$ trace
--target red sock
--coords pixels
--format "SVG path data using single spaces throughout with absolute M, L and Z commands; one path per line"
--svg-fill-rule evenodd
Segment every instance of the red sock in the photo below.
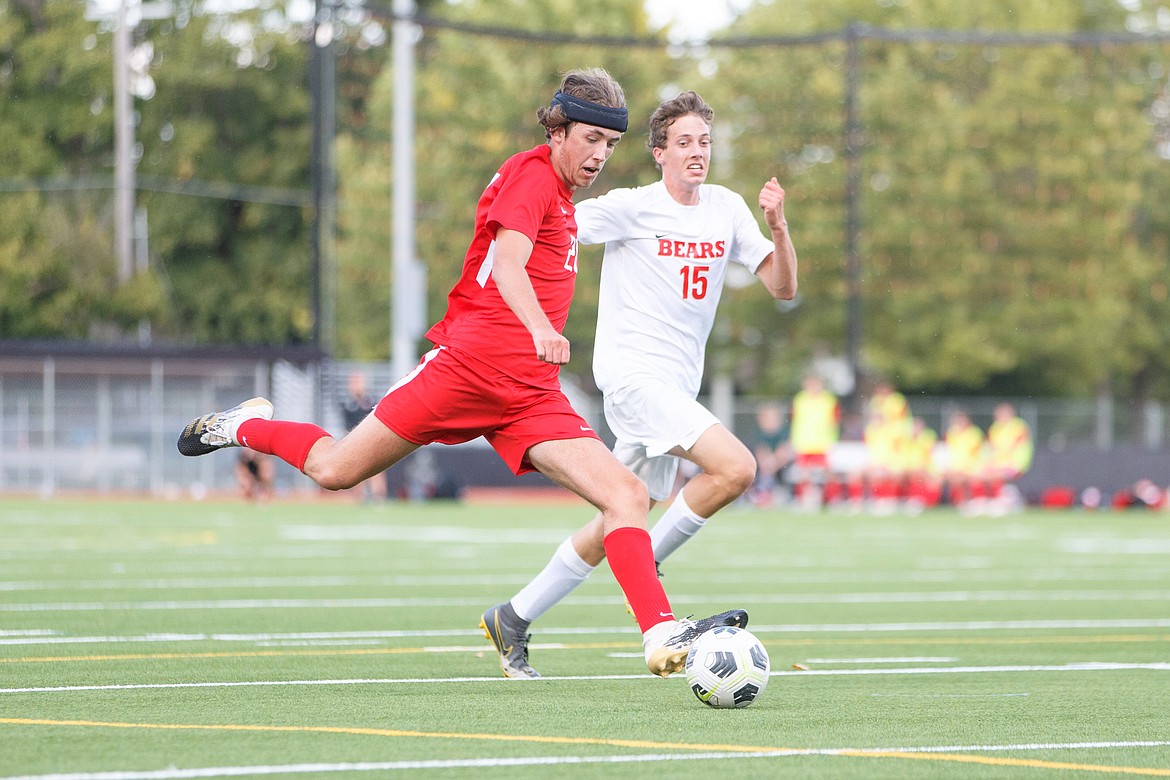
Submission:
M 302 472 L 310 449 L 320 439 L 331 435 L 316 424 L 278 420 L 250 419 L 240 424 L 236 437 L 242 445 L 257 451 L 277 456 Z
M 604 537 L 603 544 L 610 567 L 636 617 L 640 630 L 644 632 L 654 625 L 675 618 L 667 597 L 657 576 L 649 532 L 644 529 L 630 526 L 616 529 Z

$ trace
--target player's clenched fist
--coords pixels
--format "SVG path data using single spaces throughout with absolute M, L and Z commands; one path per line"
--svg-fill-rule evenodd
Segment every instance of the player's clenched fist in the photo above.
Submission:
M 764 210 L 766 221 L 771 229 L 782 229 L 786 227 L 786 222 L 783 209 L 785 196 L 785 192 L 774 176 L 763 187 L 759 196 L 759 205 Z
M 568 363 L 570 358 L 570 342 L 561 335 L 552 330 L 547 333 L 536 333 L 533 337 L 537 358 L 545 362 L 556 365 L 563 365 Z

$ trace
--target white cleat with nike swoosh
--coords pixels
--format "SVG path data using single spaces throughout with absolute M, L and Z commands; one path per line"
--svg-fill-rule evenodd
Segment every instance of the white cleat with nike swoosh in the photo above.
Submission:
M 238 441 L 237 434 L 240 424 L 247 420 L 254 419 L 272 420 L 274 412 L 273 404 L 265 398 L 255 397 L 225 411 L 203 415 L 190 421 L 181 433 L 177 442 L 178 451 L 185 456 L 200 456 L 221 448 L 247 445 Z
M 689 619 L 668 620 L 653 626 L 644 633 L 643 640 L 646 663 L 652 673 L 664 677 L 683 670 L 688 652 L 699 636 L 719 626 L 729 626 L 746 627 L 749 613 L 741 609 L 727 611 L 695 621 Z

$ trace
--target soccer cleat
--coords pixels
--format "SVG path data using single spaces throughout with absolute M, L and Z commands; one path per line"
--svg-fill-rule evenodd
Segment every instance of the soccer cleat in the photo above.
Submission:
M 241 445 L 235 436 L 241 423 L 250 419 L 259 419 L 272 420 L 274 408 L 271 402 L 263 398 L 257 397 L 248 400 L 226 411 L 204 415 L 193 420 L 186 425 L 179 437 L 177 443 L 178 452 L 186 456 L 200 456 L 221 448 Z
M 508 602 L 488 609 L 483 615 L 479 624 L 486 638 L 490 640 L 499 654 L 501 667 L 506 677 L 516 679 L 532 679 L 539 678 L 540 674 L 528 664 L 528 643 L 531 636 L 527 633 L 528 623 L 520 619 Z
M 705 633 L 713 628 L 726 626 L 744 629 L 748 624 L 749 616 L 746 610 L 736 609 L 719 613 L 715 615 L 695 621 L 695 626 L 700 634 Z
M 644 633 L 643 640 L 646 664 L 653 674 L 663 677 L 682 670 L 689 650 L 700 634 L 689 619 L 665 621 L 653 626 Z
M 696 621 L 687 619 L 661 622 L 647 630 L 644 635 L 644 649 L 647 666 L 652 673 L 662 677 L 683 670 L 688 652 L 699 636 L 718 626 L 728 626 L 745 627 L 749 617 L 745 610 L 730 610 Z

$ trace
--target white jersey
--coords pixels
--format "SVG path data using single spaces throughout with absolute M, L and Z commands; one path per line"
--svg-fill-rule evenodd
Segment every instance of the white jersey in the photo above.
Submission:
M 603 393 L 645 379 L 668 381 L 694 397 L 699 391 L 704 365 L 706 343 L 714 322 L 729 262 L 738 262 L 753 272 L 774 249 L 773 242 L 765 238 L 743 197 L 720 185 L 701 185 L 698 205 L 682 205 L 671 197 L 662 181 L 647 186 L 615 190 L 577 205 L 576 219 L 580 244 L 605 244 L 593 365 L 596 384 Z

